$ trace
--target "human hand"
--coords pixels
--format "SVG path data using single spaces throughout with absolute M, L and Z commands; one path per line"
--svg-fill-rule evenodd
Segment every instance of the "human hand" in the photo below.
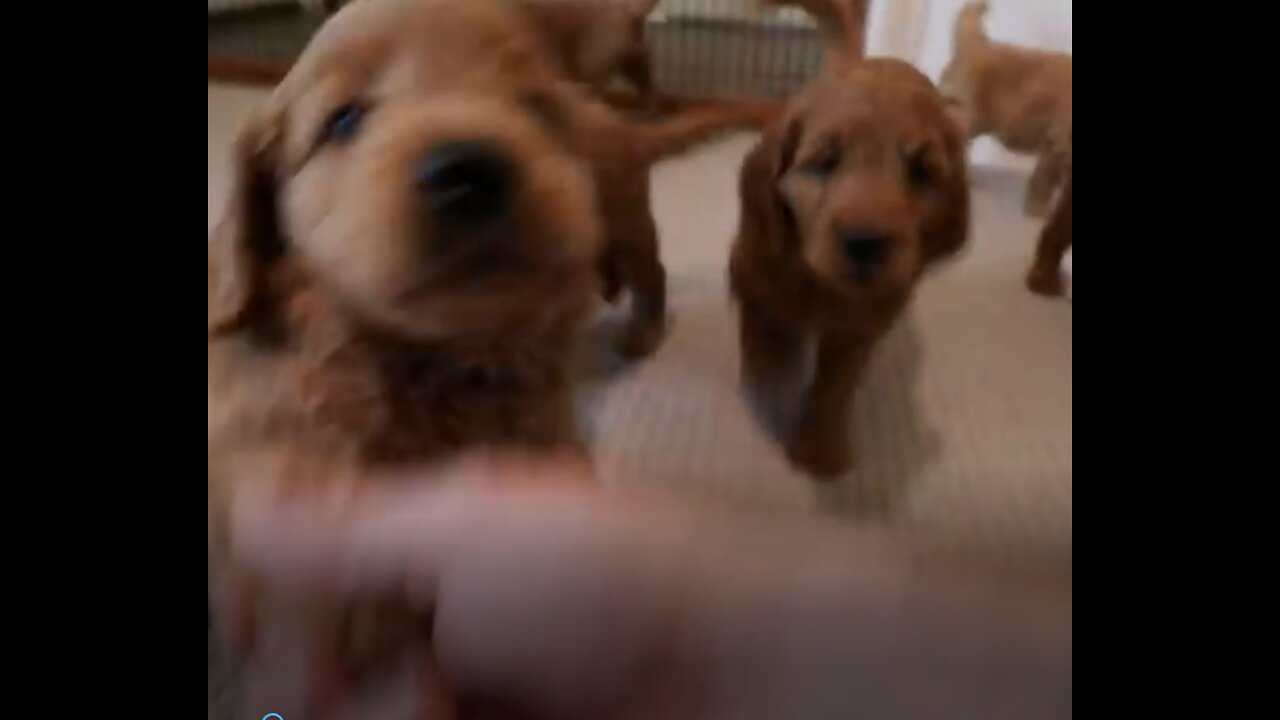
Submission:
M 269 586 L 308 603 L 387 597 L 434 614 L 430 646 L 403 675 L 397 692 L 418 694 L 388 717 L 405 717 L 411 704 L 431 718 L 473 717 L 630 718 L 916 718 L 1070 717 L 1070 596 L 1037 596 L 966 573 L 924 571 L 906 541 L 883 531 L 708 512 L 659 498 L 622 497 L 584 482 L 586 471 L 557 462 L 489 457 L 430 473 L 421 480 L 283 500 L 268 491 L 245 492 L 235 499 L 232 523 L 235 555 Z M 351 717 L 383 717 L 365 709 Z

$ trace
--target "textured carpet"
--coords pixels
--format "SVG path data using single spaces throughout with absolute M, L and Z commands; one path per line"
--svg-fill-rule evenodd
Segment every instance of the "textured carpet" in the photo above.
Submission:
M 664 486 L 697 502 L 734 504 L 777 511 L 834 514 L 900 524 L 1000 558 L 1055 564 L 1070 560 L 1072 525 L 1072 309 L 1068 300 L 1045 300 L 1026 291 L 1021 282 L 1041 223 L 1020 215 L 1025 168 L 974 168 L 974 220 L 971 247 L 964 256 L 926 279 L 909 311 L 879 349 L 853 410 L 859 466 L 850 476 L 822 487 L 790 469 L 778 448 L 758 426 L 735 388 L 738 364 L 733 317 L 725 284 L 725 262 L 737 216 L 736 171 L 753 138 L 742 134 L 659 166 L 653 177 L 655 205 L 669 277 L 673 318 L 670 336 L 655 357 L 635 367 L 588 380 L 579 404 L 606 484 Z M 209 89 L 209 221 L 211 226 L 227 187 L 226 149 L 236 125 L 260 93 L 211 85 Z

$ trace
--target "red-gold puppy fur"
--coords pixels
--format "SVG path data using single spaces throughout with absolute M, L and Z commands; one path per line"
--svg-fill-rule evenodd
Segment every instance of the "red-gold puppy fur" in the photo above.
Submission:
M 939 89 L 953 105 L 953 114 L 966 125 L 970 139 L 989 134 L 1011 151 L 1038 155 L 1038 160 L 1027 190 L 1025 208 L 1028 214 L 1042 216 L 1047 213 L 1067 174 L 1071 156 L 1072 128 L 1072 58 L 1068 54 L 1021 47 L 993 41 L 985 33 L 982 20 L 989 6 L 983 1 L 968 3 L 957 16 L 953 32 L 953 55 L 939 82 Z
M 227 561 L 225 510 L 235 482 L 287 486 L 316 483 L 361 484 L 408 464 L 435 462 L 471 446 L 503 446 L 542 452 L 579 449 L 571 411 L 570 344 L 601 291 L 601 271 L 608 289 L 632 288 L 636 310 L 619 347 L 630 356 L 650 353 L 662 338 L 666 289 L 648 197 L 648 166 L 736 119 L 710 112 L 631 126 L 565 80 L 525 15 L 503 0 L 361 0 L 336 12 L 235 142 L 232 196 L 208 246 L 209 545 L 211 569 L 222 600 L 221 626 L 248 636 L 252 624 L 237 622 L 253 587 L 236 579 Z
M 803 390 L 798 411 L 781 429 L 788 457 L 817 478 L 838 475 L 852 467 L 847 419 L 854 392 L 872 349 L 904 308 L 923 273 L 933 262 L 958 252 L 967 238 L 969 201 L 963 136 L 946 114 L 945 102 L 927 78 L 906 63 L 890 59 L 857 60 L 859 38 L 850 38 L 846 46 L 830 53 L 827 70 L 793 99 L 745 160 L 739 176 L 742 212 L 730 264 L 730 284 L 739 311 L 742 378 L 746 391 L 776 416 L 789 414 L 779 408 L 808 343 L 817 342 L 813 379 Z M 828 37 L 838 41 L 842 33 L 828 28 Z M 830 7 L 818 19 L 839 15 Z M 806 0 L 794 4 L 812 6 L 820 0 Z

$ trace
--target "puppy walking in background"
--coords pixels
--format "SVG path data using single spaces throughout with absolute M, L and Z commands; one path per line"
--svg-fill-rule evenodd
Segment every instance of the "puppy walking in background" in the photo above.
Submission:
M 803 390 L 798 413 L 780 428 L 789 459 L 818 478 L 842 474 L 852 465 L 847 422 L 852 399 L 873 348 L 901 313 L 923 273 L 931 264 L 958 251 L 967 240 L 969 199 L 964 140 L 932 83 L 909 64 L 894 59 L 862 59 L 862 25 L 846 21 L 866 11 L 861 0 L 780 0 L 772 4 L 808 8 L 822 25 L 831 47 L 825 72 L 793 98 L 745 160 L 740 173 L 741 216 L 730 264 L 730 283 L 739 314 L 743 385 L 750 395 L 763 403 L 765 413 L 785 416 L 786 390 L 803 371 L 806 344 L 816 342 L 817 356 L 812 379 Z
M 939 87 L 945 97 L 954 104 L 955 115 L 965 124 L 970 139 L 989 134 L 1011 151 L 1038 155 L 1038 160 L 1027 190 L 1025 208 L 1028 214 L 1042 216 L 1047 213 L 1066 176 L 1071 157 L 1072 125 L 1072 58 L 1068 54 L 1021 47 L 993 41 L 984 33 L 983 20 L 988 8 L 986 1 L 969 2 L 958 14 L 953 29 L 953 56 L 942 74 Z
M 214 622 L 244 643 L 253 641 L 256 614 L 253 586 L 228 565 L 226 515 L 234 484 L 259 482 L 280 486 L 392 482 L 406 466 L 443 461 L 468 448 L 503 447 L 538 453 L 584 453 L 573 423 L 569 348 L 603 289 L 631 288 L 636 311 L 619 347 L 633 357 L 653 351 L 663 335 L 666 289 L 649 202 L 648 167 L 734 122 L 757 119 L 709 111 L 646 124 L 631 124 L 566 81 L 526 14 L 505 0 L 360 0 L 341 9 L 321 28 L 288 75 L 242 130 L 234 146 L 234 188 L 208 246 L 208 408 L 209 560 L 218 602 Z M 311 623 L 317 658 L 363 666 L 423 631 L 419 620 L 380 606 L 315 618 L 277 612 L 272 619 Z M 319 668 L 311 679 L 336 676 Z

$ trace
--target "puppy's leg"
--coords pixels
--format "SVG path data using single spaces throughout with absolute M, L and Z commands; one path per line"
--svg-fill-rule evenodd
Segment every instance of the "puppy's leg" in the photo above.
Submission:
M 658 116 L 661 111 L 661 98 L 656 91 L 652 78 L 652 73 L 650 59 L 646 48 L 642 45 L 628 51 L 619 62 L 616 72 L 633 87 L 639 96 L 641 111 L 651 116 Z
M 1054 192 L 1061 185 L 1066 169 L 1065 159 L 1062 153 L 1053 147 L 1046 147 L 1040 154 L 1028 185 L 1024 205 L 1024 212 L 1031 217 L 1045 217 L 1051 208 Z
M 793 407 L 799 378 L 803 375 L 804 335 L 795 329 L 774 322 L 753 303 L 740 301 L 738 306 L 741 367 L 740 382 L 748 400 L 764 425 L 777 436 L 785 438 L 793 426 L 789 410 Z
M 825 336 L 819 341 L 817 364 L 814 379 L 804 398 L 799 421 L 787 447 L 788 458 L 817 478 L 824 479 L 841 475 L 850 469 L 853 461 L 849 438 L 849 413 L 857 383 L 869 356 L 870 342 Z
M 1049 296 L 1058 296 L 1064 292 L 1064 284 L 1061 271 L 1061 264 L 1063 257 L 1072 244 L 1072 210 L 1071 181 L 1069 178 L 1061 198 L 1052 215 L 1042 231 L 1038 242 L 1035 258 L 1026 276 L 1026 285 L 1033 293 Z
M 658 241 L 655 222 L 647 209 L 640 214 L 627 230 L 626 238 L 619 238 L 627 284 L 632 292 L 632 315 L 616 349 L 626 358 L 633 359 L 648 356 L 659 346 L 666 330 L 666 274 L 658 255 Z
M 604 253 L 599 263 L 599 270 L 601 277 L 601 287 L 602 295 L 606 302 L 612 304 L 616 301 L 622 290 L 624 285 L 621 261 L 616 251 L 611 248 Z

